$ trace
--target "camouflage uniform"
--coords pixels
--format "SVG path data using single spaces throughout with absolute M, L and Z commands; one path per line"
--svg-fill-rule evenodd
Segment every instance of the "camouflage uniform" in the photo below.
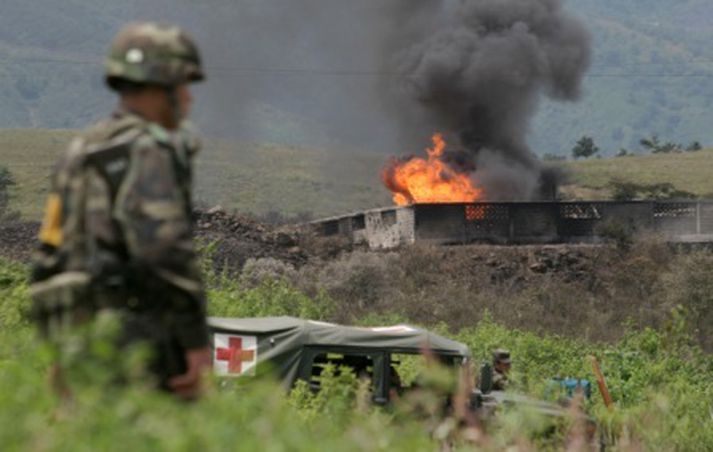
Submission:
M 205 313 L 205 295 L 192 239 L 191 162 L 198 149 L 198 142 L 187 126 L 170 131 L 131 112 L 120 109 L 75 139 L 59 162 L 54 174 L 40 239 L 41 244 L 34 266 L 31 291 L 34 299 L 34 313 L 42 334 L 55 340 L 76 325 L 92 319 L 100 309 L 120 313 L 123 326 L 118 345 L 146 342 L 155 349 L 153 367 L 165 387 L 169 378 L 185 371 L 184 350 L 206 347 L 208 343 Z M 107 83 L 114 88 L 122 81 L 163 86 L 167 89 L 203 78 L 196 47 L 179 29 L 149 24 L 132 24 L 117 36 L 107 63 Z
M 508 382 L 508 377 L 504 373 L 494 370 L 493 373 L 492 385 L 492 389 L 495 390 L 502 391 L 506 389 Z
M 506 389 L 509 381 L 507 374 L 497 369 L 497 363 L 511 363 L 510 352 L 503 349 L 499 349 L 493 352 L 493 362 L 494 368 L 493 372 L 492 387 L 493 390 L 502 391 Z

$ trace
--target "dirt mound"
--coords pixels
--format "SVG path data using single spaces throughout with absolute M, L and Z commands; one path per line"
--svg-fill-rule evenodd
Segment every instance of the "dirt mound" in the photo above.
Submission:
M 35 248 L 39 229 L 39 223 L 35 222 L 11 222 L 0 224 L 0 257 L 2 257 L 17 261 L 28 262 Z
M 296 226 L 284 225 L 279 226 L 263 223 L 249 216 L 237 214 L 230 214 L 219 208 L 194 212 L 195 234 L 198 245 L 205 249 L 217 268 L 232 271 L 239 271 L 248 259 L 273 258 L 300 267 L 313 257 L 329 258 L 346 249 L 351 249 L 351 245 L 342 241 L 321 239 Z M 36 222 L 8 222 L 0 225 L 0 256 L 13 260 L 28 262 L 37 244 L 37 236 L 40 224 Z
M 444 323 L 455 330 L 477 323 L 487 313 L 510 327 L 595 340 L 617 340 L 632 321 L 641 326 L 661 327 L 667 320 L 674 305 L 684 306 L 701 319 L 711 318 L 707 281 L 713 264 L 710 252 L 680 253 L 665 243 L 641 241 L 626 251 L 604 245 L 493 246 L 489 245 L 445 246 L 414 245 L 381 252 L 357 248 L 343 238 L 324 238 L 295 225 L 271 225 L 244 215 L 228 213 L 219 208 L 194 212 L 196 242 L 217 269 L 239 277 L 247 284 L 259 284 L 266 278 L 278 277 L 306 294 L 317 297 L 325 293 L 339 304 L 332 320 L 350 324 L 369 315 L 400 315 L 420 324 Z M 36 245 L 38 223 L 16 222 L 0 225 L 0 257 L 28 262 Z M 703 342 L 711 347 L 709 325 L 702 320 L 697 327 Z
M 308 254 L 301 245 L 301 234 L 297 228 L 285 226 L 279 227 L 262 223 L 248 216 L 237 214 L 229 214 L 218 207 L 207 211 L 198 211 L 194 213 L 196 239 L 213 261 L 216 267 L 230 271 L 235 271 L 240 269 L 249 258 L 265 258 L 269 257 L 290 263 L 296 266 L 300 266 L 308 260 Z

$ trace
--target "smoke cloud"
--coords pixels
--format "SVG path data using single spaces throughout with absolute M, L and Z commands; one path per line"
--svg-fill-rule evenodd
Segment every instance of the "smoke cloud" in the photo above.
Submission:
M 197 105 L 196 118 L 205 132 L 246 141 L 276 141 L 336 148 L 354 148 L 398 152 L 395 119 L 388 110 L 389 99 L 380 88 L 383 84 L 385 63 L 384 44 L 393 31 L 399 13 L 405 10 L 405 0 L 210 0 L 199 2 L 191 0 L 150 0 L 138 8 L 142 16 L 181 23 L 195 36 L 200 45 L 208 71 L 208 82 L 197 89 Z
M 403 16 L 407 23 L 403 36 L 396 44 L 405 46 L 395 54 L 399 74 L 405 79 L 405 99 L 415 99 L 420 106 L 419 127 L 437 128 L 456 138 L 460 147 L 477 169 L 473 175 L 479 185 L 483 186 L 489 199 L 531 199 L 550 191 L 555 173 L 544 168 L 527 144 L 530 122 L 543 95 L 556 100 L 576 100 L 580 94 L 582 79 L 590 63 L 590 35 L 582 22 L 565 12 L 561 0 L 461 0 L 456 2 L 425 2 L 420 14 Z M 407 127 L 413 129 L 414 118 L 412 113 L 406 120 Z
M 531 119 L 544 96 L 557 100 L 575 100 L 579 95 L 582 78 L 590 63 L 590 36 L 583 24 L 563 10 L 563 0 L 208 0 L 198 3 L 187 0 L 152 0 L 135 4 L 140 16 L 182 23 L 198 38 L 208 67 L 209 82 L 198 89 L 197 120 L 207 133 L 252 141 L 276 141 L 340 148 L 376 149 L 394 153 L 424 149 L 432 132 L 442 131 L 455 146 L 448 154 L 464 168 L 475 168 L 474 177 L 492 199 L 526 199 L 538 196 L 544 182 L 558 179 L 544 170 L 526 142 Z

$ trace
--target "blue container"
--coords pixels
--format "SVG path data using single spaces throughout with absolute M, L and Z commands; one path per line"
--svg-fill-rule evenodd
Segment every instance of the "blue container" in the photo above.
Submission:
M 585 379 L 565 378 L 554 378 L 548 386 L 548 392 L 551 393 L 555 391 L 562 393 L 568 398 L 572 398 L 579 392 L 583 393 L 587 400 L 591 398 L 591 382 Z

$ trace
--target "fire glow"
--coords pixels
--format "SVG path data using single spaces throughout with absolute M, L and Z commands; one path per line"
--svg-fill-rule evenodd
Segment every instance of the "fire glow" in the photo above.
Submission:
M 408 160 L 392 159 L 382 171 L 382 179 L 387 188 L 392 192 L 394 202 L 401 206 L 413 204 L 434 203 L 470 203 L 483 199 L 483 190 L 477 187 L 469 174 L 457 171 L 449 165 L 442 159 L 446 146 L 446 142 L 441 134 L 437 133 L 432 137 L 433 147 L 426 149 L 429 158 L 414 157 Z

